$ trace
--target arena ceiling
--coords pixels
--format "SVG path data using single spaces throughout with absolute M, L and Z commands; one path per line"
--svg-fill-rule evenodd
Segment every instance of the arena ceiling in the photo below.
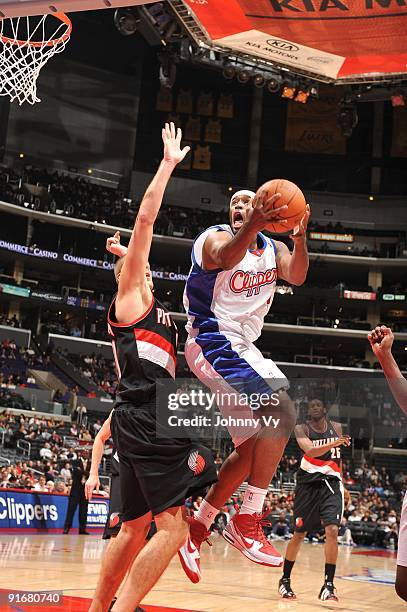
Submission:
M 170 2 L 194 38 L 218 48 L 248 56 L 327 80 L 343 82 L 372 81 L 395 76 L 405 77 L 407 73 L 407 0 L 180 0 Z M 190 11 L 180 10 L 180 5 L 187 5 Z

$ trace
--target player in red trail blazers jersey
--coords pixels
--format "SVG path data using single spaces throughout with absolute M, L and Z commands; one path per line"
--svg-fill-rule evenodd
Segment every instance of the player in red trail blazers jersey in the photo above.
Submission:
M 174 438 L 168 426 L 157 422 L 156 401 L 158 379 L 172 380 L 175 376 L 177 341 L 177 330 L 169 312 L 155 298 L 152 292 L 152 281 L 148 261 L 153 235 L 153 226 L 160 209 L 165 189 L 175 166 L 183 160 L 189 148 L 181 149 L 181 131 L 171 123 L 163 128 L 164 156 L 159 168 L 144 196 L 137 215 L 126 254 L 117 261 L 115 268 L 118 290 L 109 309 L 108 323 L 119 381 L 115 406 L 111 419 L 111 428 L 114 445 L 119 457 L 123 523 L 119 533 L 105 553 L 97 587 L 89 612 L 101 612 L 106 610 L 130 566 L 130 571 L 112 609 L 118 612 L 134 610 L 155 584 L 179 548 L 185 544 L 188 534 L 184 503 L 189 496 L 216 481 L 216 470 L 209 450 L 186 439 Z M 153 516 L 158 532 L 145 544 L 145 541 Z

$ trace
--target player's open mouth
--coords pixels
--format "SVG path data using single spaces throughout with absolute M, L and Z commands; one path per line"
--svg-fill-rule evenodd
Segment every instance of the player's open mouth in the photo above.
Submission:
M 233 216 L 233 227 L 236 228 L 240 228 L 243 224 L 244 221 L 242 213 L 239 211 L 234 211 Z

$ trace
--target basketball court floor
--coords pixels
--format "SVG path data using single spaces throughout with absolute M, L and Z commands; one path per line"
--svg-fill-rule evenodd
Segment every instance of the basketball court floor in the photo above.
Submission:
M 395 567 L 395 552 L 341 547 L 336 582 L 340 604 L 323 603 L 316 599 L 321 586 L 324 561 L 322 544 L 305 544 L 293 572 L 293 585 L 299 598 L 294 602 L 287 602 L 278 597 L 277 588 L 280 570 L 261 567 L 250 562 L 218 536 L 214 536 L 214 545 L 210 548 L 204 544 L 202 557 L 203 579 L 197 586 L 190 583 L 181 569 L 177 558 L 173 559 L 169 568 L 143 603 L 148 612 L 162 612 L 169 610 L 224 612 L 265 612 L 271 609 L 307 612 L 325 608 L 354 612 L 407 610 L 407 606 L 396 595 L 394 589 Z M 31 611 L 58 610 L 84 612 L 88 610 L 105 544 L 98 535 L 85 536 L 73 535 L 1 535 L 0 544 L 0 610 Z M 8 606 L 5 598 L 11 591 L 63 591 L 64 600 L 60 605 L 50 607 L 26 606 L 16 603 Z M 277 542 L 276 546 L 282 553 L 286 546 L 284 542 Z

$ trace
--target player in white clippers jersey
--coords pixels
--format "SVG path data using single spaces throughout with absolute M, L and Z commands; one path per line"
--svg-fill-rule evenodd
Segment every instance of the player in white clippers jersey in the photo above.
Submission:
M 407 380 L 403 377 L 391 351 L 394 339 L 391 329 L 385 326 L 378 326 L 368 334 L 368 338 L 374 353 L 381 365 L 385 376 L 388 382 L 394 398 L 403 412 L 407 417 Z M 398 542 L 397 565 L 397 570 L 395 588 L 399 597 L 407 602 L 407 493 L 404 498 L 400 523 Z
M 191 538 L 199 552 L 202 542 L 209 536 L 209 529 L 219 509 L 250 474 L 249 482 L 239 514 L 235 515 L 223 532 L 224 538 L 252 561 L 269 566 L 280 566 L 283 560 L 280 554 L 265 538 L 261 524 L 264 499 L 295 422 L 295 409 L 286 391 L 289 386 L 288 381 L 273 361 L 265 358 L 253 343 L 261 334 L 264 320 L 273 300 L 277 278 L 281 278 L 292 284 L 301 285 L 305 280 L 309 263 L 306 245 L 306 228 L 310 213 L 309 205 L 297 233 L 293 236 L 294 248 L 292 254 L 285 244 L 267 237 L 261 232 L 269 223 L 280 219 L 281 210 L 287 206 L 273 208 L 281 194 L 270 195 L 264 192 L 258 196 L 252 191 L 242 190 L 233 195 L 230 202 L 230 225 L 211 226 L 197 237 L 192 248 L 192 265 L 184 293 L 184 304 L 188 317 L 187 330 L 189 335 L 185 347 L 186 360 L 193 373 L 218 396 L 217 403 L 223 417 L 227 419 L 235 450 L 223 464 L 218 476 L 220 481 L 211 488 L 199 510 L 190 522 Z M 185 554 L 184 569 L 191 580 L 196 581 L 200 575 L 199 564 L 182 550 L 181 555 Z M 260 407 L 242 399 L 261 395 L 266 401 Z M 270 414 L 280 419 L 277 427 L 271 425 L 267 418 Z M 218 401 L 220 392 L 227 400 Z

